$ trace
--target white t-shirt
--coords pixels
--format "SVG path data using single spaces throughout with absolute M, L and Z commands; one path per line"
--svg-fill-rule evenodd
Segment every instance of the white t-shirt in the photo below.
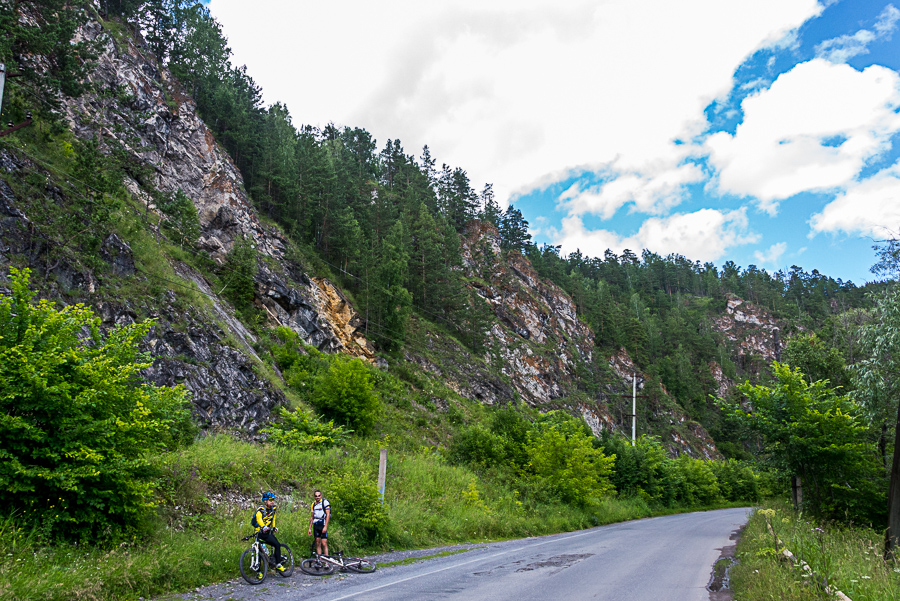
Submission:
M 326 515 L 326 509 L 330 509 L 330 504 L 328 500 L 323 498 L 319 503 L 315 503 L 312 508 L 313 518 L 313 522 L 324 522 Z

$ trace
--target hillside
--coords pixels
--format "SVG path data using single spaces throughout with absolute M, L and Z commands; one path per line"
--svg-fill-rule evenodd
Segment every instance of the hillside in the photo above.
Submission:
M 385 291 L 385 281 L 362 280 L 360 270 L 333 264 L 341 256 L 310 249 L 283 215 L 276 222 L 260 214 L 268 205 L 252 200 L 241 170 L 205 123 L 192 96 L 140 37 L 132 37 L 120 24 L 92 19 L 77 31 L 77 39 L 94 45 L 98 54 L 87 75 L 88 89 L 82 95 L 62 98 L 61 117 L 82 145 L 77 149 L 42 123 L 4 140 L 0 154 L 1 264 L 32 268 L 41 295 L 67 303 L 86 302 L 98 312 L 107 328 L 150 316 L 158 321 L 142 348 L 154 358 L 147 375 L 156 384 L 183 383 L 192 393 L 196 420 L 208 431 L 231 430 L 253 437 L 270 420 L 275 406 L 288 404 L 282 378 L 264 339 L 274 326 L 288 327 L 305 343 L 325 353 L 348 353 L 404 373 L 411 369 L 440 383 L 450 396 L 433 398 L 433 411 L 446 411 L 456 397 L 494 406 L 520 400 L 544 411 L 560 407 L 584 418 L 597 436 L 605 429 L 629 433 L 631 378 L 636 373 L 641 394 L 637 431 L 659 436 L 673 453 L 715 458 L 719 453 L 706 427 L 717 424 L 706 394 L 725 395 L 742 376 L 754 378 L 779 354 L 786 334 L 804 326 L 726 291 L 735 274 L 722 273 L 712 292 L 707 272 L 693 274 L 705 290 L 686 291 L 697 283 L 666 285 L 649 296 L 631 283 L 632 299 L 608 297 L 618 313 L 627 314 L 629 302 L 641 305 L 658 323 L 620 323 L 618 334 L 610 335 L 603 318 L 592 318 L 590 302 L 576 303 L 568 276 L 554 277 L 553 262 L 564 260 L 527 244 L 509 245 L 509 228 L 490 223 L 490 201 L 458 227 L 459 262 L 421 273 L 424 291 L 447 279 L 443 298 L 418 300 L 415 284 L 416 240 L 414 231 L 406 286 L 412 293 L 412 316 L 400 335 L 384 313 L 379 317 L 371 289 Z M 700 382 L 696 391 L 669 390 L 673 381 L 660 366 L 678 361 L 674 347 L 647 354 L 638 342 L 667 333 L 658 293 L 671 300 L 674 291 L 702 344 L 716 348 L 688 356 L 681 377 Z M 116 218 L 102 220 L 84 210 L 85 203 L 97 200 L 100 181 L 76 181 L 61 171 L 79 152 L 120 175 L 127 191 Z M 179 239 L 178 215 L 162 206 L 181 193 L 195 207 L 199 227 L 194 240 Z M 244 240 L 251 246 L 248 297 L 235 296 L 242 266 L 234 254 Z M 392 183 L 367 184 L 363 194 L 397 203 L 400 192 Z M 436 236 L 449 235 L 439 220 L 455 217 L 440 201 L 430 217 Z M 67 227 L 83 219 L 91 240 L 77 241 Z M 620 269 L 655 269 L 647 256 L 643 265 L 622 256 Z M 388 238 L 384 236 L 376 253 L 383 259 Z M 615 281 L 601 278 L 597 295 Z M 441 202 L 440 181 L 431 190 Z M 353 255 L 369 253 L 362 245 Z
M 628 250 L 595 258 L 532 243 L 527 222 L 515 205 L 501 210 L 488 183 L 477 193 L 463 168 L 440 164 L 426 145 L 417 159 L 395 139 L 381 144 L 360 127 L 296 125 L 285 105 L 267 105 L 246 68 L 234 66 L 222 31 L 205 6 L 192 0 L 42 0 L 0 4 L 0 59 L 8 68 L 0 118 L 16 126 L 0 136 L 0 451 L 0 598 L 106 601 L 180 593 L 237 577 L 236 559 L 246 547 L 247 519 L 265 490 L 276 495 L 281 537 L 297 551 L 306 547 L 310 493 L 322 489 L 333 503 L 332 545 L 358 553 L 536 536 L 660 514 L 751 504 L 801 491 L 803 518 L 877 524 L 884 522 L 894 396 L 851 377 L 847 365 L 866 364 L 880 338 L 879 322 L 897 302 L 888 283 L 860 286 L 797 268 L 776 273 Z M 881 249 L 884 266 L 897 266 L 897 244 Z M 381 454 L 388 453 L 385 489 L 377 487 Z M 634 416 L 639 439 L 629 440 Z

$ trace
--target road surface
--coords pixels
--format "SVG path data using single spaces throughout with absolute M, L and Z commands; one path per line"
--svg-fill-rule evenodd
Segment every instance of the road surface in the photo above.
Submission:
M 412 564 L 384 567 L 372 574 L 350 574 L 319 578 L 305 576 L 297 569 L 291 579 L 281 579 L 273 574 L 261 586 L 250 586 L 238 580 L 184 595 L 186 599 L 265 599 L 269 601 L 319 600 L 324 601 L 404 601 L 408 600 L 525 601 L 554 599 L 636 601 L 709 601 L 710 595 L 706 589 L 713 567 L 723 548 L 734 544 L 730 538 L 747 520 L 749 509 L 742 508 L 683 514 L 627 522 L 564 534 L 479 545 L 468 545 L 465 552 Z

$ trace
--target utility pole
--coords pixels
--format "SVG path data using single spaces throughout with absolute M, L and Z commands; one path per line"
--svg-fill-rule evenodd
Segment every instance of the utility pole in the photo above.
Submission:
M 624 416 L 632 418 L 632 446 L 636 446 L 636 398 L 647 398 L 647 395 L 637 395 L 636 392 L 637 388 L 636 381 L 636 373 L 633 372 L 632 377 L 632 414 L 627 414 Z M 627 397 L 630 395 L 623 394 L 622 397 Z
M 633 402 L 632 425 L 632 446 L 635 446 L 636 442 L 636 375 L 637 374 L 633 373 L 633 391 L 632 398 Z

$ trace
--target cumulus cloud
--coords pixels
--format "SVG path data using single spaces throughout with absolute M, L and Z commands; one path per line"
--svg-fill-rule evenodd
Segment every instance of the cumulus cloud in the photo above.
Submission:
M 845 62 L 849 59 L 869 52 L 868 46 L 873 42 L 882 39 L 889 39 L 896 28 L 898 20 L 900 20 L 900 11 L 889 3 L 879 15 L 874 26 L 874 30 L 862 29 L 853 34 L 849 34 L 826 40 L 817 45 L 815 49 L 817 57 L 836 63 Z
M 742 104 L 744 118 L 734 135 L 720 131 L 705 140 L 711 165 L 718 170 L 717 187 L 720 192 L 755 197 L 763 210 L 775 215 L 779 201 L 801 192 L 839 188 L 850 184 L 868 160 L 889 148 L 891 136 L 900 131 L 900 74 L 875 64 L 860 72 L 845 64 L 840 65 L 817 59 L 800 64 L 778 77 L 769 89 L 746 98 Z
M 633 203 L 633 211 L 658 215 L 666 213 L 681 202 L 685 195 L 685 185 L 705 180 L 705 174 L 700 167 L 692 163 L 662 168 L 655 172 L 614 174 L 606 183 L 584 188 L 582 182 L 576 182 L 559 196 L 560 207 L 568 211 L 570 215 L 594 214 L 606 219 L 610 218 L 623 206 L 628 203 Z
M 896 230 L 900 223 L 900 161 L 891 167 L 883 170 L 874 176 L 853 185 L 810 219 L 811 235 L 824 232 L 868 235 L 878 238 Z
M 555 242 L 562 245 L 561 252 L 565 254 L 578 249 L 591 256 L 601 256 L 608 248 L 619 254 L 627 248 L 639 254 L 643 248 L 664 256 L 674 252 L 699 261 L 714 261 L 720 259 L 733 247 L 759 241 L 759 235 L 749 231 L 746 209 L 723 212 L 713 209 L 704 209 L 690 213 L 677 214 L 664 218 L 648 218 L 633 236 L 622 236 L 607 230 L 588 230 L 579 216 L 563 218 L 561 231 L 557 233 Z
M 757 251 L 753 252 L 755 257 L 760 266 L 776 268 L 782 256 L 787 248 L 787 243 L 783 242 L 779 242 L 770 246 L 765 252 Z
M 426 2 L 407 0 L 325 2 L 265 1 L 248 11 L 244 0 L 210 0 L 211 12 L 222 22 L 238 64 L 245 63 L 270 100 L 286 101 L 297 123 L 325 125 L 329 122 L 367 128 L 382 146 L 387 138 L 400 139 L 408 153 L 416 153 L 427 143 L 438 161 L 465 168 L 476 187 L 491 181 L 501 204 L 515 191 L 523 193 L 579 166 L 616 165 L 626 173 L 643 172 L 649 163 L 676 158 L 683 152 L 671 142 L 704 122 L 704 107 L 731 89 L 736 66 L 757 49 L 788 40 L 791 32 L 823 9 L 816 0 L 758 0 L 738 2 L 715 0 L 622 0 L 557 2 L 552 0 Z M 284 68 L 284 64 L 303 64 L 299 72 Z

